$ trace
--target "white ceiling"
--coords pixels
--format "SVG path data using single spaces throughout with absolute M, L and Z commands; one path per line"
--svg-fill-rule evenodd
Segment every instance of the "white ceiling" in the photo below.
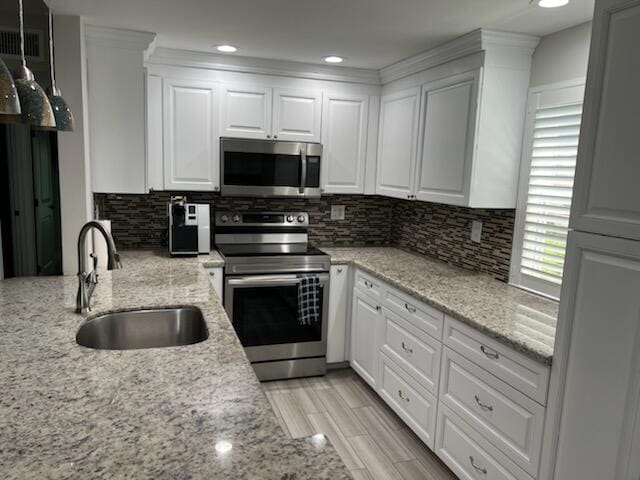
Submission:
M 213 46 L 227 42 L 239 47 L 238 55 L 318 63 L 324 55 L 335 54 L 348 58 L 342 65 L 378 69 L 433 47 L 479 27 L 539 35 L 544 35 L 591 20 L 594 0 L 571 0 L 569 5 L 555 9 L 543 9 L 528 0 L 49 0 L 55 14 L 73 14 L 86 16 L 88 23 L 156 32 L 158 45 L 200 51 L 214 51 Z

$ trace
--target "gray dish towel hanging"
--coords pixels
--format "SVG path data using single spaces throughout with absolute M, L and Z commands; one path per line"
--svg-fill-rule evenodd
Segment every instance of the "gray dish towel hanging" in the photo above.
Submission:
M 307 275 L 301 274 L 296 277 L 301 278 L 298 288 L 298 320 L 301 325 L 311 325 L 320 322 L 320 278 L 316 275 Z

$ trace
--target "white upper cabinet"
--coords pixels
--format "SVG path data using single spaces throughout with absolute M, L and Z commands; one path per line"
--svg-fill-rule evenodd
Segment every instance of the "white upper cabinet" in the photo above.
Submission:
M 255 138 L 259 139 L 270 138 L 271 134 L 272 106 L 272 89 L 265 87 L 230 85 L 224 85 L 221 90 L 220 127 L 220 136 L 227 137 Z
M 573 229 L 640 240 L 640 190 L 637 185 L 640 174 L 640 164 L 638 157 L 640 142 L 638 123 L 640 116 L 640 96 L 637 89 L 640 84 L 640 57 L 636 47 L 640 42 L 640 1 L 601 0 L 596 5 L 584 104 L 583 119 L 578 152 L 572 213 L 570 225 Z
M 212 83 L 186 80 L 164 79 L 164 189 L 197 190 L 219 191 L 219 142 L 217 132 L 217 87 Z
M 412 197 L 413 192 L 418 126 L 418 117 L 420 88 L 416 87 L 387 95 L 383 95 L 381 99 L 376 193 L 388 196 L 407 199 Z
M 355 95 L 325 94 L 323 99 L 322 142 L 323 146 L 322 169 L 322 184 L 323 192 L 328 193 L 359 194 L 364 193 L 364 187 L 369 99 L 368 95 Z
M 538 40 L 534 37 L 480 30 L 465 38 L 469 43 L 476 34 L 480 53 L 448 61 L 390 82 L 383 87 L 380 121 L 377 174 L 377 194 L 478 208 L 515 208 L 516 204 L 531 57 Z M 413 68 L 412 64 L 400 64 L 393 69 L 400 71 Z
M 93 192 L 118 193 L 146 193 L 145 96 L 144 51 L 155 38 L 155 34 L 87 25 L 85 30 L 86 42 L 87 91 L 91 182 Z
M 310 142 L 320 142 L 321 113 L 322 95 L 320 91 L 274 88 L 273 125 L 273 138 L 281 140 L 288 140 Z
M 415 196 L 419 200 L 467 206 L 469 198 L 470 179 L 474 148 L 475 120 L 479 73 L 475 71 L 468 74 L 458 75 L 439 81 L 424 85 L 422 89 L 421 107 L 422 137 L 419 159 L 417 163 Z

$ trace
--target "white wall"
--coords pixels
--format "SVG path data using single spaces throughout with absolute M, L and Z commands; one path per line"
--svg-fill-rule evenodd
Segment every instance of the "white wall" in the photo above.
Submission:
M 544 36 L 535 51 L 533 56 L 530 85 L 532 87 L 570 80 L 586 76 L 592 24 L 589 22 Z
M 92 197 L 90 191 L 89 155 L 87 115 L 86 65 L 83 24 L 80 16 L 54 16 L 56 79 L 57 84 L 73 112 L 75 120 L 75 132 L 59 132 L 58 137 L 62 240 L 63 274 L 77 274 L 77 236 L 82 225 L 92 217 Z

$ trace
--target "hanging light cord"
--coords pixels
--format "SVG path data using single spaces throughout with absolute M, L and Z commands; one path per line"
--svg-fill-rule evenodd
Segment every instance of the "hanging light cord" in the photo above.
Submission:
M 52 16 L 51 9 L 48 10 L 49 42 L 50 68 L 51 70 L 51 80 L 52 92 L 55 92 L 56 87 L 55 78 L 54 60 L 53 41 L 53 35 Z
M 22 63 L 23 67 L 26 67 L 26 62 L 24 44 L 24 29 L 23 6 L 23 1 L 19 0 L 19 10 L 20 32 L 20 45 L 21 49 Z

